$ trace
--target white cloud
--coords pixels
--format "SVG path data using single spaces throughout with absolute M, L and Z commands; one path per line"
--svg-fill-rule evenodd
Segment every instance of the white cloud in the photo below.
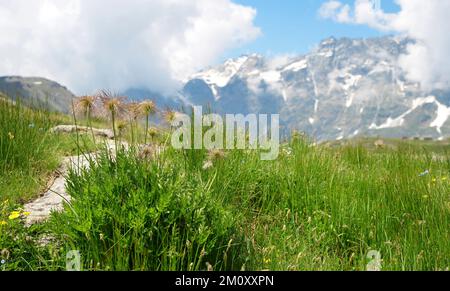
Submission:
M 325 18 L 329 18 L 339 22 L 347 23 L 351 21 L 349 13 L 350 11 L 350 6 L 345 4 L 345 5 L 338 1 L 329 1 L 323 4 L 320 9 L 319 13 L 321 17 Z
M 260 35 L 260 31 L 253 23 L 257 12 L 252 8 L 238 5 L 229 0 L 88 0 L 0 0 L 0 54 L 2 58 L 0 65 L 0 75 L 10 75 L 41 76 L 50 78 L 65 84 L 80 94 L 88 93 L 99 88 L 109 88 L 115 90 L 121 90 L 133 86 L 145 87 L 161 91 L 173 90 L 182 79 L 213 62 L 227 50 L 253 40 Z
M 375 9 L 371 0 L 356 0 L 353 7 L 334 0 L 323 4 L 319 12 L 321 16 L 338 22 L 345 23 L 367 25 L 378 30 L 401 33 L 415 39 L 417 43 L 408 47 L 408 53 L 400 57 L 399 63 L 412 81 L 420 82 L 425 89 L 450 89 L 450 60 L 448 56 L 450 51 L 450 35 L 447 30 L 450 25 L 450 18 L 447 14 L 450 10 L 450 1 L 444 0 L 395 0 L 401 10 L 397 13 L 387 13 L 381 10 Z
M 354 7 L 335 0 L 324 2 L 319 11 L 319 15 L 323 18 L 328 18 L 340 23 L 357 24 L 364 24 L 380 30 L 392 30 L 390 23 L 394 19 L 395 14 L 384 13 L 382 10 L 376 9 L 374 3 L 375 0 L 356 0 Z

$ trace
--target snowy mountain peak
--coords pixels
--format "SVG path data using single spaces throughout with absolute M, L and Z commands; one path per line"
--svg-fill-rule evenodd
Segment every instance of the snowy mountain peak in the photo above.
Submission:
M 191 77 L 193 79 L 201 79 L 210 85 L 215 85 L 219 87 L 225 87 L 229 82 L 239 71 L 244 64 L 248 60 L 249 56 L 243 56 L 236 59 L 229 59 L 222 65 L 217 68 L 213 68 L 196 74 Z
M 350 138 L 359 135 L 396 137 L 411 136 L 421 136 L 439 138 L 450 136 L 450 92 L 423 92 L 419 84 L 408 81 L 407 77 L 398 64 L 398 60 L 413 40 L 400 36 L 367 39 L 329 38 L 321 42 L 318 47 L 308 54 L 287 58 L 268 58 L 258 55 L 250 55 L 226 61 L 224 64 L 196 74 L 186 84 L 182 93 L 192 104 L 209 104 L 217 111 L 225 113 L 279 113 L 286 131 L 293 129 L 301 130 L 321 140 Z
M 334 44 L 338 41 L 337 40 L 335 37 L 332 36 L 323 40 L 322 41 L 320 44 L 322 46 L 326 46 Z
M 191 79 L 196 79 L 203 80 L 210 88 L 216 100 L 221 99 L 218 93 L 218 89 L 227 86 L 232 78 L 239 72 L 241 68 L 249 58 L 248 56 L 243 56 L 236 59 L 231 59 L 227 60 L 224 64 L 216 68 L 212 68 L 208 70 L 200 72 L 192 76 Z

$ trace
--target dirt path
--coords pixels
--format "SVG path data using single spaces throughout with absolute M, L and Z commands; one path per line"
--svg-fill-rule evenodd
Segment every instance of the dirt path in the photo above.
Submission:
M 67 180 L 66 179 L 70 169 L 80 170 L 85 169 L 89 169 L 89 159 L 96 160 L 96 153 L 86 155 L 68 157 L 64 158 L 51 185 L 47 191 L 43 193 L 39 198 L 23 206 L 25 211 L 30 213 L 26 220 L 26 225 L 30 225 L 45 221 L 53 211 L 62 211 L 64 207 L 64 202 L 70 202 L 71 198 L 67 192 L 66 185 Z M 105 143 L 111 152 L 115 151 L 114 141 L 109 140 Z M 121 143 L 123 146 L 128 147 L 127 143 Z

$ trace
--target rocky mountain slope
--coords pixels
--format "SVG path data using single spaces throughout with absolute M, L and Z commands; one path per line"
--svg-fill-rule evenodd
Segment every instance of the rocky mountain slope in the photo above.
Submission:
M 322 140 L 338 140 L 362 135 L 367 136 L 402 137 L 429 137 L 440 139 L 450 136 L 450 91 L 423 92 L 418 84 L 407 81 L 405 74 L 397 64 L 398 59 L 412 40 L 396 36 L 370 39 L 340 39 L 330 38 L 325 40 L 309 54 L 295 57 L 270 59 L 259 55 L 250 55 L 227 61 L 223 65 L 200 72 L 189 79 L 185 85 L 182 93 L 191 104 L 209 105 L 217 111 L 223 113 L 279 113 L 286 133 L 295 128 Z
M 6 77 L 0 77 L 0 92 L 14 99 L 17 97 L 21 98 L 23 102 L 41 106 L 46 106 L 51 110 L 67 113 L 70 112 L 71 104 L 74 94 L 65 87 L 53 81 L 42 78 L 33 77 L 29 78 L 14 76 L 10 76 Z

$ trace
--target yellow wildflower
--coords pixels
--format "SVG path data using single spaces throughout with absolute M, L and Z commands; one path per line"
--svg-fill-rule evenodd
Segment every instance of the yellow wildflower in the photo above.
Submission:
M 8 225 L 7 224 L 7 222 L 5 221 L 0 221 L 0 226 Z
M 11 212 L 11 213 L 9 217 L 9 220 L 14 220 L 20 217 L 20 212 L 18 211 L 15 211 Z
M 22 215 L 27 216 L 31 215 L 31 213 L 29 212 L 23 212 Z
M 10 140 L 12 140 L 16 137 L 12 134 L 14 133 L 8 132 L 8 136 Z

